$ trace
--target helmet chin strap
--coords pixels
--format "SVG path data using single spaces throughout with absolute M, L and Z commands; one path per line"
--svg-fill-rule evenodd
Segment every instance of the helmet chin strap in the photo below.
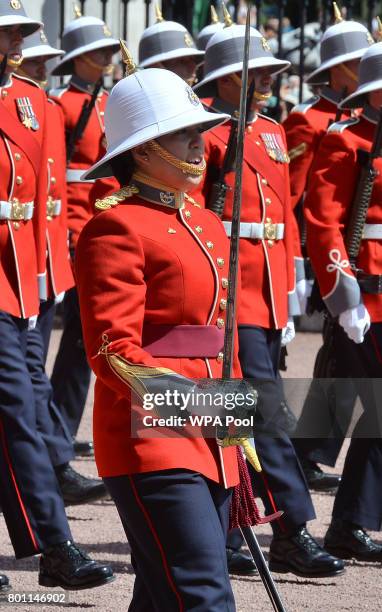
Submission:
M 358 84 L 358 75 L 349 68 L 349 67 L 345 65 L 347 64 L 341 63 L 340 66 L 343 71 L 351 80 L 357 82 Z
M 202 176 L 206 168 L 206 163 L 204 157 L 201 164 L 197 165 L 186 162 L 179 159 L 173 155 L 168 151 L 162 147 L 159 143 L 154 140 L 152 140 L 147 143 L 149 148 L 156 153 L 159 157 L 167 162 L 173 166 L 181 170 L 185 174 L 189 174 L 195 176 Z
M 7 61 L 7 65 L 10 67 L 14 70 L 16 70 L 20 67 L 22 63 L 24 58 L 21 55 L 20 58 L 17 60 L 13 59 L 10 57 L 8 57 Z
M 255 90 L 253 94 L 253 96 L 256 100 L 261 101 L 265 101 L 269 99 L 272 95 L 272 92 L 262 93 Z M 240 77 L 234 73 L 230 75 L 232 80 L 237 86 L 241 87 L 242 83 L 242 81 Z M 249 81 L 248 85 L 248 89 L 251 84 Z
M 93 68 L 98 70 L 105 75 L 110 75 L 113 71 L 113 64 L 103 65 L 96 62 L 84 54 L 82 57 L 83 61 L 87 64 Z

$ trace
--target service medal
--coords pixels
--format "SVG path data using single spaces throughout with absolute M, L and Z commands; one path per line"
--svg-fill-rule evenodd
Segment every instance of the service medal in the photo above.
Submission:
M 21 97 L 16 99 L 17 108 L 20 120 L 25 127 L 34 131 L 38 130 L 40 126 L 37 118 L 35 114 L 29 97 Z

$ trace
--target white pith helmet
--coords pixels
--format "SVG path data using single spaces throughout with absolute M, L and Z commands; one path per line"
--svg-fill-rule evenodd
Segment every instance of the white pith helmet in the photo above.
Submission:
M 349 61 L 361 58 L 365 52 L 374 42 L 367 28 L 360 23 L 353 21 L 341 21 L 328 28 L 323 35 L 320 45 L 320 58 L 321 62 L 320 66 L 309 75 L 305 80 L 308 84 L 321 84 L 329 82 L 330 74 L 329 72 L 330 68 Z
M 64 51 L 53 47 L 50 45 L 46 36 L 43 28 L 40 28 L 39 30 L 24 38 L 22 46 L 22 55 L 24 59 L 32 59 L 40 57 L 45 57 L 50 58 L 59 56 L 64 54 Z
M 382 89 L 382 42 L 373 44 L 363 55 L 359 66 L 359 81 L 357 89 L 343 100 L 339 106 L 346 109 L 359 108 L 363 106 L 367 101 L 367 94 L 377 90 Z
M 177 58 L 194 56 L 197 61 L 201 61 L 205 53 L 196 48 L 194 41 L 190 34 L 184 26 L 177 22 L 164 20 L 158 5 L 156 8 L 157 22 L 144 30 L 139 43 L 138 59 L 140 68 L 146 68 L 152 66 L 157 63 Z
M 207 131 L 229 119 L 229 115 L 212 113 L 205 110 L 198 97 L 184 80 L 174 73 L 165 69 L 155 68 L 151 68 L 133 73 L 119 81 L 112 90 L 105 111 L 105 133 L 107 141 L 107 153 L 81 177 L 85 179 L 93 179 L 112 176 L 114 172 L 109 162 L 121 154 L 141 144 L 187 127 L 200 126 L 203 131 Z
M 195 87 L 201 97 L 208 97 L 217 95 L 216 84 L 216 80 L 221 77 L 241 71 L 243 64 L 245 33 L 245 26 L 233 24 L 214 34 L 207 44 L 204 63 L 204 77 Z M 290 62 L 284 60 L 280 60 L 274 57 L 267 41 L 257 29 L 251 27 L 250 32 L 249 65 L 249 69 L 254 69 L 264 67 L 270 67 L 273 75 L 281 72 L 290 66 Z
M 23 6 L 21 1 L 17 0 L 0 0 L 0 27 L 20 25 L 23 38 L 24 37 L 30 35 L 41 27 L 42 23 L 28 17 Z
M 61 45 L 65 53 L 60 62 L 52 71 L 52 75 L 59 76 L 73 74 L 74 68 L 73 60 L 83 54 L 89 52 L 110 47 L 115 54 L 120 48 L 119 41 L 111 37 L 111 32 L 107 26 L 101 19 L 89 16 L 81 16 L 69 23 L 65 28 L 62 36 Z

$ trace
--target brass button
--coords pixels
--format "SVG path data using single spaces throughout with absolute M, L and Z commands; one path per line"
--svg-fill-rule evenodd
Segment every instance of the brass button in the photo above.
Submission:
M 224 327 L 225 323 L 224 319 L 220 318 L 218 318 L 216 322 L 217 327 L 220 329 Z
M 175 234 L 176 232 L 176 230 L 170 227 L 169 227 L 167 231 L 168 231 L 169 234 Z
M 218 266 L 218 267 L 222 268 L 224 266 L 225 262 L 223 258 L 219 257 L 218 257 L 216 261 Z
M 227 300 L 223 298 L 220 301 L 219 306 L 220 310 L 226 310 L 227 306 Z
M 54 159 L 50 157 L 48 159 L 48 163 L 52 163 L 50 164 L 54 163 Z
M 51 179 L 50 179 L 52 184 L 56 184 L 57 181 L 55 177 L 51 177 Z
M 104 116 L 105 112 L 104 111 L 100 111 L 100 116 Z
M 256 145 L 260 146 L 261 144 L 261 142 L 260 141 L 256 141 Z
M 222 287 L 223 289 L 227 289 L 228 287 L 228 279 L 226 278 L 222 278 L 221 281 Z
M 214 245 L 213 242 L 209 241 L 206 241 L 206 245 L 208 249 L 212 250 Z
M 1 93 L 2 98 L 5 99 L 3 98 L 7 97 L 8 93 L 8 91 L 4 89 L 3 89 Z
M 16 183 L 17 185 L 21 185 L 23 182 L 23 178 L 21 176 L 17 176 L 16 179 Z
M 216 359 L 218 363 L 219 361 L 219 363 L 223 361 L 224 357 L 224 353 L 223 352 L 219 352 L 217 357 Z
M 265 198 L 265 202 L 267 205 L 271 204 L 271 198 L 267 198 L 269 197 Z
M 250 133 L 248 134 L 252 133 L 253 129 L 254 128 L 250 125 L 248 126 L 247 127 L 247 133 Z
M 13 222 L 13 226 L 15 230 L 18 230 L 20 227 L 20 223 L 18 221 L 14 221 L 16 222 Z
M 200 227 L 199 225 L 195 227 L 195 231 L 198 233 L 202 233 L 203 230 L 201 226 Z
M 261 179 L 262 184 L 267 185 L 268 185 L 268 181 L 264 178 Z
M 274 245 L 274 240 L 268 240 L 267 242 L 269 247 L 272 248 Z
M 21 159 L 21 154 L 19 153 L 15 153 L 14 157 L 16 161 L 20 161 Z
M 191 212 L 188 210 L 186 210 L 185 213 L 184 212 L 186 218 L 191 218 Z

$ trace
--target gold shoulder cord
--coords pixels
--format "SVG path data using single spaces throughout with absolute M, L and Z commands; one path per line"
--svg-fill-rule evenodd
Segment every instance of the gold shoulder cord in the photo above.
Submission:
M 129 185 L 122 188 L 118 191 L 113 194 L 102 199 L 97 199 L 95 203 L 95 208 L 98 210 L 106 210 L 113 207 L 117 206 L 121 202 L 135 194 L 139 193 L 139 189 L 133 185 Z

